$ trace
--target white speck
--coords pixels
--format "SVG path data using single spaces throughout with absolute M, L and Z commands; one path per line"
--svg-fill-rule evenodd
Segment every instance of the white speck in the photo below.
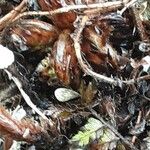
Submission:
M 13 145 L 12 143 L 11 148 L 8 149 L 10 150 L 20 150 L 21 148 L 21 144 L 23 143 L 13 140 Z
M 57 50 L 56 59 L 58 63 L 62 63 L 63 61 L 64 54 L 65 48 L 65 42 L 60 40 L 59 40 L 57 44 Z
M 24 107 L 21 107 L 19 104 L 14 111 L 13 110 L 12 116 L 14 119 L 19 120 L 23 119 L 26 115 L 26 111 L 22 108 Z
M 148 71 L 150 67 L 150 56 L 147 56 L 142 59 L 145 61 L 145 64 L 143 64 L 143 71 L 148 72 Z
M 145 60 L 147 64 L 149 64 L 150 66 L 150 56 L 147 56 L 142 59 Z
M 23 138 L 27 138 L 29 136 L 30 132 L 29 128 L 25 129 L 25 130 L 23 134 Z
M 1 45 L 0 46 L 0 69 L 4 69 L 11 65 L 14 61 L 14 55 L 12 51 L 5 47 Z
M 22 37 L 20 37 L 16 34 L 12 34 L 11 37 L 13 42 L 16 47 L 20 47 L 18 49 L 18 51 L 27 51 L 28 49 L 28 47 L 26 45 L 26 39 Z
M 79 5 L 83 4 L 81 0 L 75 0 L 75 4 L 78 5 Z

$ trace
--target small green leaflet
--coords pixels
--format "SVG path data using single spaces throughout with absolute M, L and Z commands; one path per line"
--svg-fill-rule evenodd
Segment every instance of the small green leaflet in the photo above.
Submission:
M 88 123 L 84 126 L 82 131 L 79 131 L 76 135 L 72 137 L 71 142 L 71 143 L 74 142 L 78 142 L 78 145 L 82 147 L 88 144 L 90 140 L 90 139 L 94 139 L 93 140 L 100 137 L 102 134 L 103 136 L 103 131 L 102 129 L 104 126 L 100 121 L 94 118 L 89 118 L 88 121 Z
M 112 131 L 104 126 L 101 121 L 98 120 L 94 118 L 89 118 L 87 124 L 83 126 L 82 131 L 79 131 L 75 136 L 74 135 L 70 141 L 72 144 L 76 143 L 79 145 L 77 146 L 83 147 L 87 145 L 92 140 L 98 139 L 100 144 L 114 143 L 116 147 L 116 143 L 119 139 Z

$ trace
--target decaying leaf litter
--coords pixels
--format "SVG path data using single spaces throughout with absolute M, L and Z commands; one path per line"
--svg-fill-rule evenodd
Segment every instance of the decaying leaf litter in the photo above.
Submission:
M 146 150 L 150 149 L 150 63 L 150 2 L 145 0 L 126 0 L 122 1 L 88 0 L 77 1 L 71 0 L 34 0 L 30 1 L 26 0 L 21 1 L 17 0 L 11 1 L 4 0 L 0 2 L 0 28 L 1 32 L 0 59 L 0 122 L 1 148 L 6 150 L 9 149 L 44 149 L 56 150 L 64 149 L 103 150 L 114 149 L 118 150 L 133 149 L 137 149 Z

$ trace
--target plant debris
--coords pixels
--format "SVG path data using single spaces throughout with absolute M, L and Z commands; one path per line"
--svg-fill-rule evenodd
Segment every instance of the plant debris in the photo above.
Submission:
M 25 149 L 59 150 L 63 149 L 68 150 L 113 150 L 149 150 L 150 148 L 150 2 L 147 0 L 98 0 L 84 0 L 80 1 L 72 0 L 11 0 L 4 0 L 0 2 L 0 104 L 0 149 L 9 150 L 17 149 L 18 150 Z

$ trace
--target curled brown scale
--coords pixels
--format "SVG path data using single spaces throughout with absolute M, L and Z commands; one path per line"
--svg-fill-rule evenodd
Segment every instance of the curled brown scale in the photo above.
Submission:
M 3 35 L 2 42 L 11 46 L 13 46 L 19 51 L 26 51 L 30 49 L 33 51 L 41 49 L 45 50 L 44 49 L 45 46 L 51 46 L 55 42 L 58 37 L 59 33 L 59 29 L 53 25 L 50 24 L 45 22 L 34 19 L 26 19 L 28 20 L 23 20 L 15 23 L 10 26 L 4 31 Z
M 76 16 L 75 12 L 69 11 L 71 12 L 67 12 L 62 14 L 58 14 L 51 16 L 49 16 L 49 17 L 56 26 L 62 29 L 67 28 L 73 27 L 73 23 L 75 20 L 77 16 Z M 44 0 L 38 0 L 39 5 L 41 9 L 41 10 L 48 11 L 54 10 L 59 8 L 63 7 L 63 3 L 62 5 L 61 2 L 57 0 L 51 0 L 48 2 Z
M 43 0 L 39 0 L 37 1 L 39 5 L 41 10 L 46 11 L 56 10 L 56 9 L 68 6 L 69 5 L 82 5 L 95 4 L 104 2 L 104 0 L 78 0 L 80 1 L 76 0 L 48 0 L 50 1 Z M 68 28 L 72 28 L 73 30 L 74 26 L 73 24 L 76 19 L 77 19 L 78 13 L 80 14 L 80 11 L 71 11 L 67 12 L 58 14 L 55 14 L 51 16 L 48 16 L 56 26 L 62 29 Z
M 149 137 L 147 130 L 148 122 L 146 125 L 150 112 L 149 108 L 150 94 L 149 90 L 150 46 L 149 41 L 150 37 L 150 20 L 144 21 L 140 20 L 140 25 L 136 20 L 140 18 L 140 14 L 135 15 L 132 11 L 134 5 L 130 5 L 130 0 L 119 1 L 91 0 L 37 0 L 29 1 L 24 0 L 21 9 L 18 15 L 10 17 L 10 21 L 5 28 L 3 23 L 9 18 L 0 19 L 0 30 L 3 30 L 1 36 L 1 44 L 7 47 L 14 52 L 15 60 L 11 66 L 2 70 L 7 79 L 7 74 L 11 76 L 12 81 L 14 87 L 7 86 L 2 82 L 6 86 L 1 85 L 4 94 L 0 94 L 0 101 L 5 101 L 7 92 L 11 91 L 10 97 L 14 94 L 19 94 L 19 102 L 15 100 L 15 107 L 17 102 L 25 108 L 27 108 L 30 117 L 36 120 L 42 124 L 35 124 L 26 120 L 20 121 L 15 120 L 7 113 L 3 107 L 0 107 L 0 132 L 5 136 L 6 134 L 13 139 L 30 143 L 38 143 L 38 139 L 43 142 L 42 137 L 49 144 L 44 145 L 45 149 L 62 149 L 70 144 L 78 143 L 77 148 L 75 144 L 75 149 L 81 148 L 79 144 L 85 144 L 84 137 L 88 144 L 83 146 L 83 149 L 93 148 L 104 149 L 103 144 L 106 143 L 108 148 L 113 149 L 110 145 L 120 148 L 118 143 L 121 143 L 121 149 L 136 149 L 144 141 L 142 138 Z M 29 5 L 30 2 L 36 4 L 35 10 L 28 10 L 24 6 Z M 112 139 L 108 139 L 108 142 L 100 143 L 107 137 L 114 135 Z M 89 120 L 97 122 L 93 125 L 96 129 L 93 128 L 91 133 L 91 124 Z M 79 138 L 82 137 L 73 143 L 71 140 L 74 135 Z M 24 104 L 21 98 L 23 98 L 28 105 Z M 96 124 L 103 124 L 97 129 Z M 141 38 L 146 34 L 148 39 Z M 29 102 L 30 98 L 36 106 Z M 69 142 L 61 139 L 66 138 Z M 139 132 L 129 132 L 137 130 Z M 136 144 L 135 137 L 138 139 Z M 80 127 L 81 131 L 77 133 Z M 0 71 L 0 79 L 2 79 Z M 33 108 L 34 112 L 30 112 Z M 100 138 L 96 136 L 100 134 Z M 106 119 L 106 122 L 102 119 Z
M 62 85 L 69 86 L 72 88 L 77 89 L 80 87 L 80 83 L 84 74 L 81 70 L 75 53 L 74 44 L 72 37 L 73 30 L 69 25 L 67 29 L 62 30 L 65 20 L 62 16 L 60 20 L 57 16 L 54 20 L 59 22 L 62 28 L 60 30 L 59 25 L 57 25 L 53 21 L 54 25 L 35 19 L 27 19 L 20 21 L 18 21 L 6 28 L 3 35 L 2 40 L 6 45 L 12 46 L 20 52 L 25 51 L 32 52 L 36 51 L 43 52 L 49 51 L 48 56 L 45 57 L 38 66 L 36 70 L 39 76 L 40 80 L 52 81 L 58 79 Z M 80 42 L 82 55 L 87 62 L 96 72 L 100 72 L 105 73 L 109 63 L 109 66 L 115 71 L 120 68 L 120 64 L 121 56 L 118 55 L 116 49 L 113 48 L 112 43 L 110 43 L 109 38 L 112 33 L 114 29 L 113 24 L 111 26 L 110 20 L 116 20 L 117 25 L 119 21 L 123 23 L 123 18 L 120 17 L 111 13 L 107 15 L 102 15 L 101 18 L 97 17 L 93 18 L 85 28 L 83 31 L 83 36 Z M 64 7 L 60 2 L 56 1 L 49 1 L 48 3 L 45 1 L 38 1 L 43 9 L 41 10 L 47 10 L 56 9 L 60 7 Z M 69 12 L 57 14 L 70 18 Z M 71 0 L 67 4 L 72 6 Z M 51 15 L 50 17 L 55 17 L 55 15 Z M 70 13 L 75 13 L 72 10 Z M 75 20 L 73 19 L 72 25 Z M 122 62 L 127 62 L 126 60 Z
M 58 39 L 55 43 L 52 50 L 52 56 L 54 65 L 54 69 L 59 80 L 65 85 L 70 85 L 75 88 L 79 86 L 81 75 L 81 70 L 80 70 L 76 56 L 73 45 L 73 41 L 70 36 L 71 32 L 69 30 L 65 30 L 59 35 Z

